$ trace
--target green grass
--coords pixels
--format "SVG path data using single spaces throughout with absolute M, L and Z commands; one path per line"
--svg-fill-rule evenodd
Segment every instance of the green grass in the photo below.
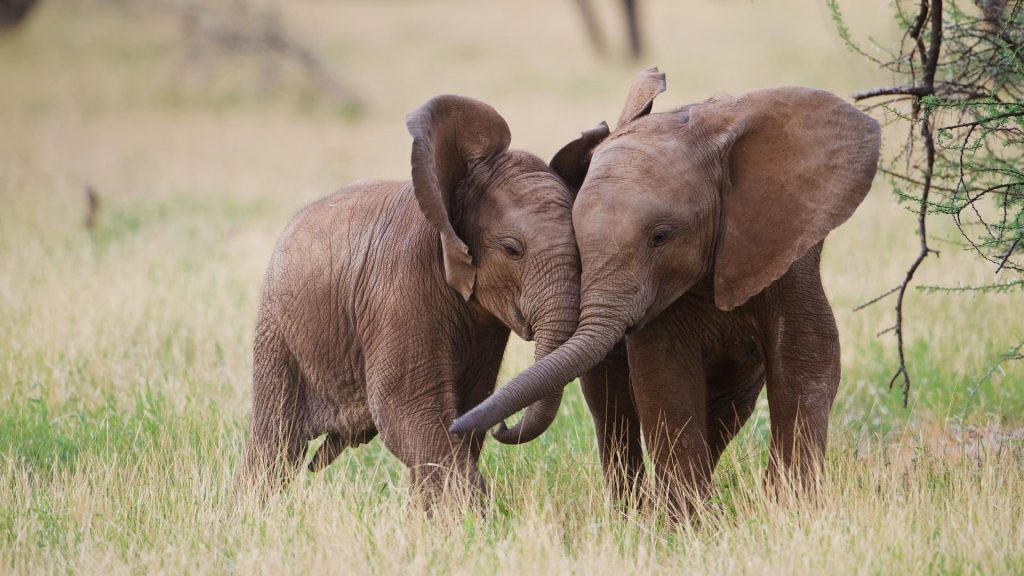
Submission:
M 834 439 L 829 460 L 829 479 L 817 504 L 775 501 L 762 493 L 763 443 L 755 432 L 743 435 L 717 474 L 718 495 L 698 524 L 669 529 L 657 515 L 620 515 L 600 495 L 600 479 L 587 416 L 575 388 L 556 430 L 528 447 L 488 450 L 483 465 L 494 491 L 485 515 L 426 517 L 407 501 L 405 477 L 400 465 L 377 443 L 348 452 L 322 474 L 305 476 L 265 503 L 238 502 L 230 486 L 244 432 L 244 419 L 225 414 L 215 405 L 189 406 L 179 412 L 157 396 L 139 395 L 133 407 L 117 408 L 113 401 L 95 409 L 55 414 L 39 402 L 26 401 L 16 414 L 3 414 L 0 426 L 4 439 L 1 531 L 4 535 L 3 560 L 17 571 L 93 571 L 108 566 L 131 571 L 304 572 L 342 567 L 356 573 L 400 572 L 553 570 L 655 572 L 701 569 L 748 572 L 770 569 L 809 571 L 869 565 L 886 573 L 895 566 L 915 572 L 1016 573 L 1024 564 L 1020 547 L 1022 502 L 1011 495 L 1023 488 L 1021 439 L 993 450 L 928 447 L 928 440 L 906 438 L 892 444 L 871 440 L 855 444 L 842 432 Z
M 242 59 L 208 84 L 181 70 L 183 55 L 174 15 L 90 2 L 46 1 L 26 29 L 0 42 L 0 361 L 0 572 L 25 573 L 564 573 L 1019 573 L 1024 571 L 1024 457 L 1024 365 L 1011 362 L 985 376 L 998 357 L 1023 337 L 1019 304 L 1007 295 L 910 294 L 907 349 L 914 382 L 909 410 L 887 385 L 896 363 L 891 335 L 875 337 L 893 322 L 890 302 L 854 314 L 852 307 L 895 285 L 914 252 L 913 220 L 879 183 L 859 212 L 827 241 L 822 274 L 837 315 L 843 346 L 843 381 L 833 414 L 827 477 L 817 499 L 775 498 L 761 489 L 769 420 L 764 400 L 715 473 L 716 496 L 691 524 L 669 527 L 657 510 L 624 514 L 605 499 L 590 418 L 575 383 L 552 430 L 522 448 L 487 444 L 481 465 L 493 491 L 483 513 L 424 515 L 408 502 L 406 470 L 377 441 L 345 453 L 322 474 L 306 474 L 262 504 L 232 492 L 232 483 L 248 424 L 251 336 L 263 270 L 278 233 L 298 208 L 354 178 L 407 178 L 409 144 L 402 116 L 437 92 L 462 92 L 491 102 L 510 121 L 515 145 L 548 156 L 581 130 L 616 116 L 637 64 L 596 61 L 588 52 L 571 4 L 531 0 L 513 8 L 455 0 L 432 3 L 295 3 L 282 7 L 287 25 L 357 83 L 367 105 L 355 115 L 315 102 L 298 78 L 267 95 L 254 90 L 258 62 Z M 785 3 L 652 2 L 646 5 L 655 62 L 668 72 L 669 90 L 655 105 L 658 110 L 715 94 L 797 82 L 844 93 L 886 81 L 844 50 L 823 3 L 789 0 Z M 945 244 L 941 258 L 922 267 L 922 284 L 984 283 L 992 271 Z M 502 382 L 530 365 L 531 346 L 515 340 L 506 355 Z M 83 229 L 86 185 L 98 190 L 102 203 L 95 230 Z M 870 28 L 877 7 L 852 5 L 843 8 L 856 33 Z M 936 222 L 933 232 L 951 239 L 955 232 Z

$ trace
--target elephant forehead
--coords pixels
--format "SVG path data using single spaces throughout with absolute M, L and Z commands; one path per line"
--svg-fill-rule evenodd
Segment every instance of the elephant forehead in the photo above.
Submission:
M 639 235 L 641 230 L 654 214 L 665 208 L 657 197 L 650 197 L 631 195 L 627 190 L 621 190 L 614 193 L 603 194 L 599 193 L 592 193 L 585 195 L 581 192 L 573 211 L 573 224 L 577 238 L 581 240 L 593 240 L 601 238 L 614 238 L 619 242 L 628 243 L 633 235 Z
M 572 218 L 570 210 L 556 214 L 549 211 L 531 211 L 521 215 L 524 219 L 524 228 L 528 230 L 530 236 L 546 236 L 558 241 L 562 241 L 568 238 L 571 242 L 573 235 Z
M 522 172 L 511 176 L 503 185 L 512 195 L 529 198 L 544 197 L 560 200 L 571 200 L 571 196 L 568 190 L 562 182 L 554 173 L 546 171 Z
M 498 230 L 517 230 L 533 247 L 552 247 L 564 245 L 575 245 L 571 206 L 553 202 L 536 203 L 505 211 L 501 215 L 500 221 L 494 228 Z
M 673 170 L 669 173 L 648 174 L 634 166 L 621 168 L 613 167 L 589 175 L 577 196 L 574 208 L 574 219 L 582 217 L 596 217 L 602 213 L 625 218 L 656 213 L 690 212 L 692 204 L 699 203 L 699 196 L 714 189 L 701 173 Z
M 594 241 L 601 238 L 614 239 L 616 243 L 625 244 L 645 240 L 651 229 L 660 224 L 682 224 L 692 226 L 699 214 L 714 208 L 714 203 L 705 200 L 707 186 L 693 187 L 677 182 L 670 186 L 656 184 L 646 180 L 609 181 L 581 189 L 573 210 L 573 224 L 577 238 L 582 241 Z
M 677 138 L 664 138 L 653 134 L 648 137 L 632 136 L 618 140 L 600 149 L 594 154 L 587 177 L 583 185 L 583 189 L 607 182 L 622 184 L 631 182 L 645 185 L 647 187 L 668 187 L 693 178 L 698 175 L 701 163 L 699 158 L 686 143 Z
M 500 211 L 524 212 L 533 215 L 549 215 L 553 217 L 567 218 L 572 208 L 572 196 L 558 177 L 551 173 L 542 172 L 514 174 L 486 194 Z

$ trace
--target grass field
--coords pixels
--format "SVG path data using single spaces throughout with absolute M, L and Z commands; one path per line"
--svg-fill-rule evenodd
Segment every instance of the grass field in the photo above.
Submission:
M 468 574 L 793 573 L 1023 573 L 1024 561 L 1024 365 L 1011 363 L 988 373 L 998 356 L 1024 336 L 1020 301 L 1007 296 L 910 295 L 906 332 L 915 387 L 905 410 L 900 392 L 886 387 L 895 365 L 892 335 L 875 337 L 893 321 L 889 302 L 854 314 L 852 307 L 895 285 L 914 253 L 913 217 L 896 204 L 881 180 L 850 222 L 829 237 L 823 271 L 842 337 L 844 378 L 834 412 L 827 478 L 815 503 L 769 499 L 761 489 L 769 417 L 762 405 L 716 473 L 717 497 L 693 524 L 670 529 L 654 514 L 620 514 L 605 501 L 590 420 L 575 383 L 554 428 L 523 448 L 488 445 L 482 461 L 493 492 L 485 515 L 427 517 L 408 505 L 405 469 L 377 441 L 346 453 L 322 474 L 304 476 L 264 504 L 236 499 L 230 488 L 247 427 L 251 338 L 263 269 L 278 233 L 298 208 L 353 178 L 408 178 L 409 141 L 402 116 L 436 93 L 457 92 L 488 100 L 507 118 L 515 145 L 547 157 L 581 130 L 616 116 L 637 64 L 591 56 L 572 2 L 375 1 L 282 3 L 283 22 L 355 86 L 365 105 L 340 108 L 320 100 L 298 72 L 284 70 L 278 89 L 260 89 L 260 61 L 238 55 L 189 66 L 175 11 L 155 3 L 47 0 L 19 34 L 0 39 L 0 573 L 221 573 Z M 842 94 L 890 81 L 841 46 L 823 2 L 813 0 L 660 2 L 643 2 L 652 51 L 642 62 L 661 65 L 670 88 L 655 105 L 659 110 L 711 95 L 785 84 L 813 85 Z M 992 272 L 952 245 L 953 232 L 937 220 L 933 228 L 943 255 L 926 263 L 920 281 L 929 284 L 990 281 Z M 890 39 L 887 1 L 848 1 L 853 32 Z M 530 364 L 530 344 L 512 342 L 501 374 L 503 381 Z M 93 231 L 84 228 L 86 185 L 97 189 L 102 204 Z M 605 20 L 619 22 L 611 5 L 598 5 Z M 621 45 L 621 29 L 605 26 Z

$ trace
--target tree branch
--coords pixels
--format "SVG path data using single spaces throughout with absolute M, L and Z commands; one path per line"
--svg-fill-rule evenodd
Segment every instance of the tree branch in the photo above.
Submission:
M 911 379 L 906 365 L 905 342 L 903 326 L 905 294 L 921 264 L 932 251 L 928 245 L 927 232 L 927 216 L 935 162 L 935 146 L 931 123 L 930 113 L 926 111 L 922 120 L 921 133 L 925 143 L 926 161 L 922 193 L 919 200 L 918 221 L 918 232 L 920 240 L 919 252 L 907 271 L 903 280 L 899 286 L 895 308 L 896 317 L 895 328 L 899 361 L 898 369 L 890 381 L 890 388 L 902 375 L 903 385 L 903 406 L 908 407 Z M 943 0 L 921 0 L 921 20 L 926 12 L 930 17 L 931 36 L 927 54 L 922 54 L 925 69 L 922 88 L 923 93 L 914 94 L 921 97 L 934 94 L 934 80 L 941 48 Z M 926 28 L 922 25 L 914 27 L 915 37 L 920 52 L 923 44 L 921 36 Z M 919 105 L 920 99 L 915 101 L 915 107 Z
M 903 85 L 905 86 L 886 87 L 870 89 L 855 93 L 851 95 L 852 99 L 856 101 L 882 96 L 897 95 L 902 95 L 920 97 L 930 94 L 924 86 L 919 86 Z

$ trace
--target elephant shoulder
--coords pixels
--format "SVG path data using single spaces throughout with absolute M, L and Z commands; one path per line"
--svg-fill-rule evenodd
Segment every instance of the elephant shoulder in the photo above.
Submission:
M 283 232 L 282 238 L 313 231 L 320 229 L 334 228 L 347 222 L 359 220 L 362 213 L 373 212 L 400 196 L 401 189 L 409 183 L 373 180 L 355 180 L 327 196 L 311 202 L 297 212 Z
M 359 180 L 348 184 L 329 195 L 307 205 L 294 216 L 281 234 L 275 252 L 293 253 L 305 258 L 311 257 L 320 249 L 340 248 L 339 244 L 358 240 L 366 233 L 368 228 L 386 206 L 401 197 L 401 188 L 408 183 L 369 180 Z
M 338 279 L 338 273 L 349 267 L 352 256 L 372 233 L 366 215 L 379 212 L 380 206 L 387 203 L 389 197 L 397 195 L 402 183 L 361 180 L 349 184 L 332 193 L 305 206 L 295 214 L 279 236 L 272 254 L 265 278 L 265 292 L 292 292 L 302 287 L 305 292 L 318 283 Z
M 812 247 L 792 264 L 786 273 L 762 292 L 760 299 L 770 301 L 776 307 L 796 306 L 798 308 L 804 307 L 812 302 L 821 301 L 824 297 L 824 289 L 821 277 L 820 266 L 824 241 L 820 241 Z

